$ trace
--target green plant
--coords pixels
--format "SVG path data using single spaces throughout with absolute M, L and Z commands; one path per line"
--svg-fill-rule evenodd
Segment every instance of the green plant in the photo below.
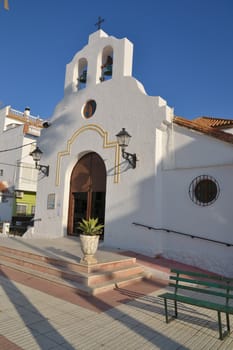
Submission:
M 82 219 L 82 222 L 79 222 L 79 227 L 78 225 L 79 230 L 81 230 L 84 235 L 98 235 L 102 234 L 102 227 L 103 229 L 104 225 L 98 223 L 98 218 L 89 218 L 88 220 Z

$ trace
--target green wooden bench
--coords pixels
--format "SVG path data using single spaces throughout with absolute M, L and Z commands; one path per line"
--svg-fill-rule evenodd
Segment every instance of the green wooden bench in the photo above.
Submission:
M 233 306 L 231 306 L 230 302 L 233 298 L 233 279 L 210 275 L 203 273 L 193 272 L 176 269 L 171 269 L 171 272 L 169 286 L 172 287 L 172 291 L 157 295 L 164 299 L 165 315 L 166 323 L 168 323 L 172 320 L 178 318 L 178 309 L 177 302 L 193 305 L 207 309 L 216 310 L 218 315 L 219 337 L 222 340 L 230 334 L 230 323 L 229 314 L 233 314 Z M 174 313 L 170 318 L 168 314 L 168 309 L 167 300 L 171 300 L 174 301 Z M 221 313 L 225 313 L 226 317 L 226 323 L 227 329 L 223 331 L 221 316 Z M 215 298 L 217 300 L 208 300 Z

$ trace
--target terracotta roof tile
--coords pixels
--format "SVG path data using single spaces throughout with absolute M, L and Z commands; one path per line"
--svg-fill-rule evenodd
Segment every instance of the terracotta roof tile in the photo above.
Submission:
M 225 142 L 233 144 L 233 135 L 229 133 L 227 133 L 214 127 L 207 125 L 203 122 L 198 121 L 199 118 L 198 118 L 194 120 L 190 120 L 180 117 L 176 116 L 173 118 L 173 122 L 178 125 L 184 127 L 188 128 L 193 130 L 204 134 L 215 138 Z M 233 126 L 233 119 L 232 121 L 231 120 Z M 218 120 L 220 119 L 215 119 Z
M 222 129 L 229 128 L 233 127 L 233 121 L 232 119 L 218 118 L 203 116 L 195 119 L 192 121 L 196 122 L 201 125 L 209 126 L 213 128 L 217 128 Z

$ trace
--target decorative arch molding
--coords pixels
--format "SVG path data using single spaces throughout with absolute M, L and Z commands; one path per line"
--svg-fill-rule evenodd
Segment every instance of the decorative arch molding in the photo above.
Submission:
M 59 187 L 60 181 L 61 159 L 65 156 L 70 155 L 72 145 L 81 133 L 92 130 L 96 132 L 102 137 L 103 141 L 103 148 L 115 148 L 115 157 L 114 178 L 114 183 L 118 183 L 119 181 L 119 173 L 120 175 L 119 169 L 120 157 L 119 146 L 117 142 L 115 141 L 109 141 L 109 139 L 108 132 L 96 124 L 91 124 L 84 126 L 75 131 L 73 135 L 71 137 L 67 142 L 66 149 L 60 152 L 59 151 L 57 155 L 56 170 L 56 176 L 55 185 Z

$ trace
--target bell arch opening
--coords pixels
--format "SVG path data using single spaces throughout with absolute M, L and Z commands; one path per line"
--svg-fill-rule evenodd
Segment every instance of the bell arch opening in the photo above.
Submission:
M 102 58 L 101 73 L 101 77 L 100 79 L 102 82 L 106 80 L 112 79 L 113 71 L 113 48 L 110 46 L 108 46 L 104 48 L 102 52 Z
M 78 86 L 77 84 L 78 90 L 84 89 L 86 87 L 87 81 L 88 64 L 87 59 L 83 58 L 79 60 L 78 65 Z

